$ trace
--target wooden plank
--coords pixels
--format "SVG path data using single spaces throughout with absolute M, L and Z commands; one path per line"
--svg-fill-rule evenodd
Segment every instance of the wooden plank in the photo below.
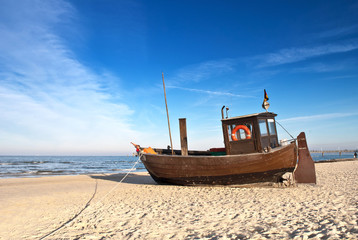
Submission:
M 179 121 L 180 132 L 181 150 L 181 155 L 186 156 L 188 155 L 188 148 L 187 133 L 186 122 L 186 118 L 180 118 Z

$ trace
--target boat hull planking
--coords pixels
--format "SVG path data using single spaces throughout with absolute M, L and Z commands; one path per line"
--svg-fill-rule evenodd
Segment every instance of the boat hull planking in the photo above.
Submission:
M 297 162 L 297 148 L 295 142 L 288 145 L 276 148 L 266 153 L 257 153 L 236 155 L 216 156 L 190 156 L 154 154 L 145 154 L 141 156 L 141 160 L 152 177 L 156 182 L 161 183 L 183 185 L 234 185 L 255 183 L 264 182 L 276 182 L 280 181 L 282 175 L 287 172 L 293 172 Z

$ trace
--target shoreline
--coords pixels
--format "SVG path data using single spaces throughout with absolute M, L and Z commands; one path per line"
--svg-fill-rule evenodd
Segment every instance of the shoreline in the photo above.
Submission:
M 45 174 L 29 175 L 23 176 L 19 175 L 13 176 L 15 175 L 7 176 L 0 176 L 0 180 L 5 179 L 24 179 L 41 178 L 52 177 L 71 176 L 83 176 L 102 175 L 121 174 L 125 174 L 129 172 L 123 171 L 122 171 L 120 172 L 114 172 L 94 173 L 82 174 L 84 173 L 74 174 L 63 174 L 59 175 L 53 174 Z M 146 169 L 142 169 L 139 171 L 132 171 L 129 173 L 137 173 L 141 174 L 142 173 L 146 173 L 147 171 Z
M 300 184 L 295 187 L 258 187 L 240 188 L 228 186 L 222 187 L 203 186 L 191 187 L 168 185 L 157 185 L 147 173 L 132 173 L 121 183 L 124 173 L 68 176 L 57 176 L 34 178 L 14 178 L 0 179 L 0 239 L 170 239 L 279 239 L 321 239 L 358 239 L 358 212 L 356 204 L 358 200 L 358 188 L 356 182 L 358 178 L 358 161 L 340 161 L 315 164 L 317 175 L 317 185 Z
M 46 171 L 42 171 L 41 170 L 39 174 L 26 174 L 28 173 L 20 174 L 10 174 L 10 172 L 7 176 L 6 174 L 0 175 L 0 180 L 3 179 L 8 179 L 23 178 L 27 179 L 36 178 L 48 177 L 67 176 L 78 176 L 85 175 L 106 174 L 125 174 L 129 171 L 125 171 L 126 169 L 117 169 L 120 171 L 114 171 L 112 168 L 111 170 L 102 172 L 93 172 L 85 173 L 81 172 L 77 173 L 67 173 L 64 171 L 60 171 L 65 173 L 63 174 L 55 174 L 59 172 L 58 170 L 53 171 L 54 175 L 50 172 L 53 172 L 50 170 Z M 318 160 L 314 160 L 315 163 L 336 162 L 353 161 L 358 161 L 358 158 L 333 158 L 335 159 Z M 140 173 L 147 172 L 147 171 L 144 166 L 143 167 L 137 168 L 133 171 L 131 172 L 134 173 Z M 48 172 L 49 174 L 43 174 L 44 172 Z

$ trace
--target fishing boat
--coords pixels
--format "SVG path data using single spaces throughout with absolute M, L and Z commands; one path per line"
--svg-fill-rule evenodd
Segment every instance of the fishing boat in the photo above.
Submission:
M 190 151 L 187 147 L 186 119 L 179 119 L 181 142 L 181 150 L 150 148 L 142 148 L 135 144 L 141 160 L 151 176 L 157 183 L 164 184 L 187 185 L 234 185 L 269 182 L 279 182 L 283 180 L 282 176 L 286 173 L 293 173 L 296 183 L 316 183 L 316 178 L 313 161 L 309 153 L 305 135 L 303 132 L 296 138 L 289 141 L 279 141 L 276 126 L 276 122 L 275 118 L 277 114 L 270 112 L 265 112 L 229 118 L 224 116 L 224 106 L 221 110 L 222 119 L 221 120 L 224 143 L 225 147 L 219 148 L 214 148 L 204 151 Z M 263 107 L 267 110 L 268 106 L 264 101 Z

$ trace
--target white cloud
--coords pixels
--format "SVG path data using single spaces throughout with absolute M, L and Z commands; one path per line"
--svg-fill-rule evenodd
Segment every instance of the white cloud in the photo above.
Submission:
M 327 114 L 320 114 L 308 116 L 304 116 L 289 118 L 280 120 L 280 122 L 287 122 L 298 121 L 296 122 L 308 121 L 325 120 L 337 118 L 347 117 L 356 116 L 358 115 L 358 113 L 329 113 Z
M 167 86 L 167 88 L 173 88 L 188 91 L 202 93 L 210 95 L 227 96 L 232 97 L 247 98 L 251 97 L 251 96 L 235 94 L 229 92 L 225 92 L 215 91 L 205 90 L 189 88 L 174 86 Z
M 326 55 L 337 53 L 341 53 L 350 51 L 358 49 L 358 40 L 351 40 L 353 41 L 343 42 L 339 44 L 330 44 L 319 46 L 313 47 L 291 48 L 287 49 L 283 49 L 277 52 L 255 57 L 253 59 L 259 62 L 258 67 L 267 67 L 296 62 L 302 61 L 311 58 Z
M 312 37 L 315 38 L 320 39 L 324 39 L 328 38 L 328 39 L 345 36 L 357 33 L 358 31 L 358 25 L 352 25 L 350 26 L 342 27 L 330 29 L 326 31 L 312 34 Z
M 234 69 L 235 61 L 230 59 L 222 59 L 224 60 L 209 61 L 198 64 L 191 65 L 181 69 L 172 77 L 169 78 L 168 81 L 171 85 L 177 85 L 182 83 L 193 82 L 199 82 L 207 79 L 211 77 L 220 75 L 225 73 L 232 72 Z
M 62 19 L 71 19 L 75 14 L 73 9 L 67 2 L 55 0 L 51 1 L 6 1 L 2 6 L 1 13 L 5 13 L 0 18 L 0 57 L 0 110 L 3 116 L 0 121 L 2 128 L 0 142 L 1 146 L 0 154 L 16 154 L 57 153 L 78 154 L 117 153 L 125 151 L 130 138 L 135 132 L 129 122 L 129 118 L 133 112 L 126 104 L 114 102 L 110 93 L 105 90 L 106 81 L 112 82 L 120 80 L 107 74 L 97 74 L 77 60 L 73 53 L 65 44 L 55 30 L 57 26 L 61 24 Z

